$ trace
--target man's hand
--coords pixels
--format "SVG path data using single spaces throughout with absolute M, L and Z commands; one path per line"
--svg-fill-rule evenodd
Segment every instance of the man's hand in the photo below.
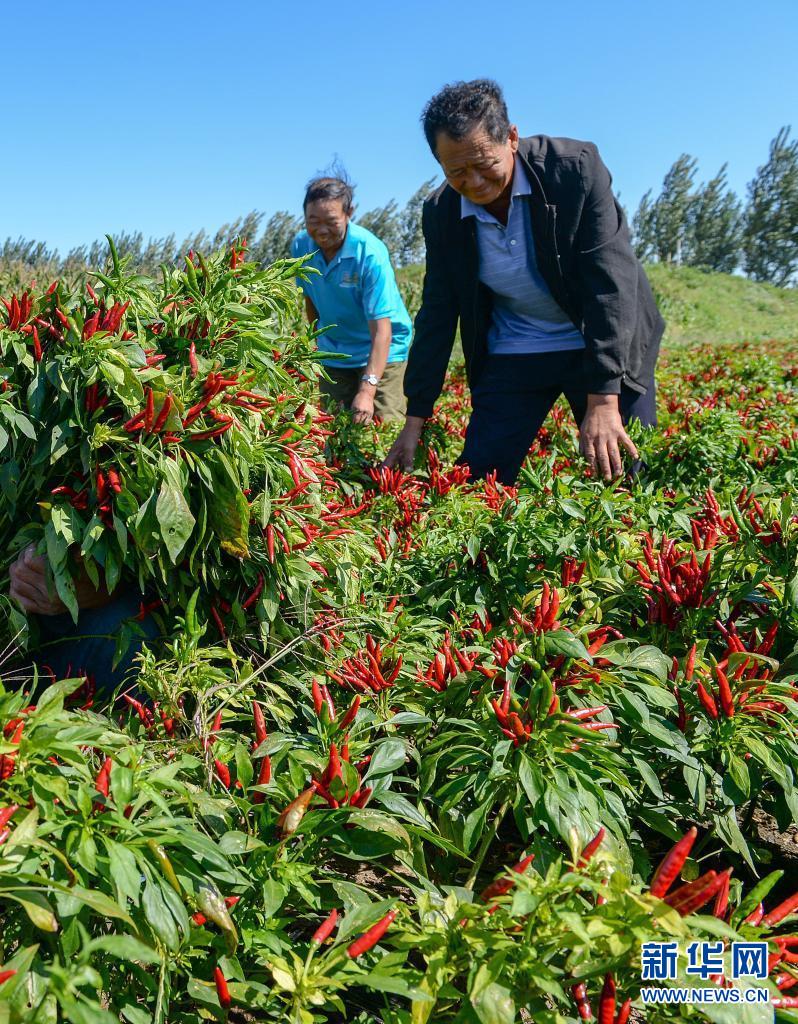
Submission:
M 374 412 L 374 401 L 376 388 L 364 383 L 352 402 L 351 409 L 355 423 L 364 425 L 370 423 L 373 418 Z
M 50 616 L 64 613 L 68 610 L 55 591 L 50 589 L 48 583 L 46 558 L 36 554 L 34 545 L 28 545 L 20 554 L 9 570 L 11 584 L 9 594 L 26 612 Z M 78 608 L 92 608 L 101 607 L 109 603 L 111 597 L 103 581 L 98 589 L 96 589 L 81 564 L 75 583 Z
M 635 460 L 638 456 L 637 449 L 625 431 L 619 409 L 619 400 L 617 395 L 588 395 L 587 411 L 580 428 L 580 451 L 589 462 L 593 470 L 606 481 L 623 474 L 622 445 Z
M 414 459 L 425 421 L 424 417 L 407 416 L 405 425 L 393 444 L 382 465 L 385 469 L 397 466 L 408 472 L 413 469 Z

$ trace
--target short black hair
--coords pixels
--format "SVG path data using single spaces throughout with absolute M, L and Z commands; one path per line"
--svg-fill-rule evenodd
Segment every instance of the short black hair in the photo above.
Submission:
M 448 84 L 429 100 L 422 113 L 422 121 L 424 133 L 431 150 L 436 155 L 437 135 L 442 132 L 456 140 L 461 140 L 479 126 L 485 130 L 494 142 L 506 141 L 510 128 L 510 123 L 506 105 L 501 88 L 494 80 L 482 78 L 466 82 L 462 81 Z
M 315 201 L 324 200 L 340 200 L 345 214 L 350 215 L 354 208 L 354 186 L 347 178 L 339 176 L 320 176 L 309 181 L 306 187 L 302 210 L 306 210 L 308 204 Z

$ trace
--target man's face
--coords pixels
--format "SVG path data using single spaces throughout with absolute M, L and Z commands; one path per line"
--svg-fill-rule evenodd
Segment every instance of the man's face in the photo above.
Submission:
M 350 216 L 344 212 L 343 201 L 336 199 L 325 199 L 309 202 L 305 208 L 305 222 L 307 232 L 319 248 L 326 251 L 333 251 L 341 247 L 345 239 Z
M 505 141 L 496 143 L 483 128 L 478 128 L 462 139 L 456 140 L 443 133 L 438 134 L 436 142 L 436 155 L 448 183 L 460 194 L 477 205 L 487 205 L 495 201 L 510 184 L 513 178 L 515 153 L 518 147 L 518 130 L 513 124 Z

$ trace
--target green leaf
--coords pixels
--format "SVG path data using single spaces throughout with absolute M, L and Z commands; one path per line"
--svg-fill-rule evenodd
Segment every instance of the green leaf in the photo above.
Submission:
M 240 481 L 229 461 L 221 451 L 212 451 L 206 457 L 206 464 L 212 478 L 212 494 L 208 498 L 208 516 L 210 526 L 225 552 L 237 558 L 245 558 L 249 556 L 248 540 L 250 511 L 248 502 L 242 491 Z
M 161 529 L 161 535 L 173 564 L 177 563 L 179 557 L 192 533 L 195 520 L 181 490 L 164 480 L 161 486 L 156 504 L 156 517 Z
M 375 991 L 390 993 L 421 1002 L 434 1002 L 433 998 L 419 989 L 412 986 L 400 976 L 381 973 L 378 968 L 359 980 L 364 984 Z
M 376 747 L 363 781 L 388 774 L 399 768 L 404 764 L 406 757 L 406 748 L 405 743 L 401 738 L 393 737 L 379 743 Z
M 112 935 L 93 940 L 85 948 L 86 953 L 92 950 L 102 950 L 108 952 L 114 957 L 132 962 L 139 962 L 145 964 L 157 964 L 161 962 L 161 957 L 156 950 L 130 935 Z
M 34 926 L 45 932 L 54 933 L 58 931 L 58 922 L 46 898 L 40 893 L 28 890 L 23 896 L 19 892 L 6 890 L 3 894 L 6 898 L 14 901 L 22 907 Z
M 470 1001 L 481 1024 L 514 1024 L 516 1017 L 515 1003 L 509 990 L 490 978 L 502 973 L 496 963 L 497 957 L 489 964 L 483 964 L 477 972 L 470 994 Z
M 582 659 L 592 664 L 592 658 L 580 639 L 564 629 L 560 629 L 545 634 L 545 647 L 547 655 L 564 655 L 571 658 Z

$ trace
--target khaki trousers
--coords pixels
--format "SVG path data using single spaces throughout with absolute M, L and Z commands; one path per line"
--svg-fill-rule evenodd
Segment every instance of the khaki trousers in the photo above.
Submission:
M 406 400 L 403 390 L 403 382 L 407 361 L 388 363 L 376 390 L 374 406 L 375 415 L 383 420 L 398 420 L 404 417 L 406 409 Z M 326 365 L 325 371 L 332 379 L 328 381 L 322 378 L 319 382 L 321 395 L 327 408 L 341 402 L 348 409 L 360 388 L 361 379 L 366 367 L 346 369 Z

